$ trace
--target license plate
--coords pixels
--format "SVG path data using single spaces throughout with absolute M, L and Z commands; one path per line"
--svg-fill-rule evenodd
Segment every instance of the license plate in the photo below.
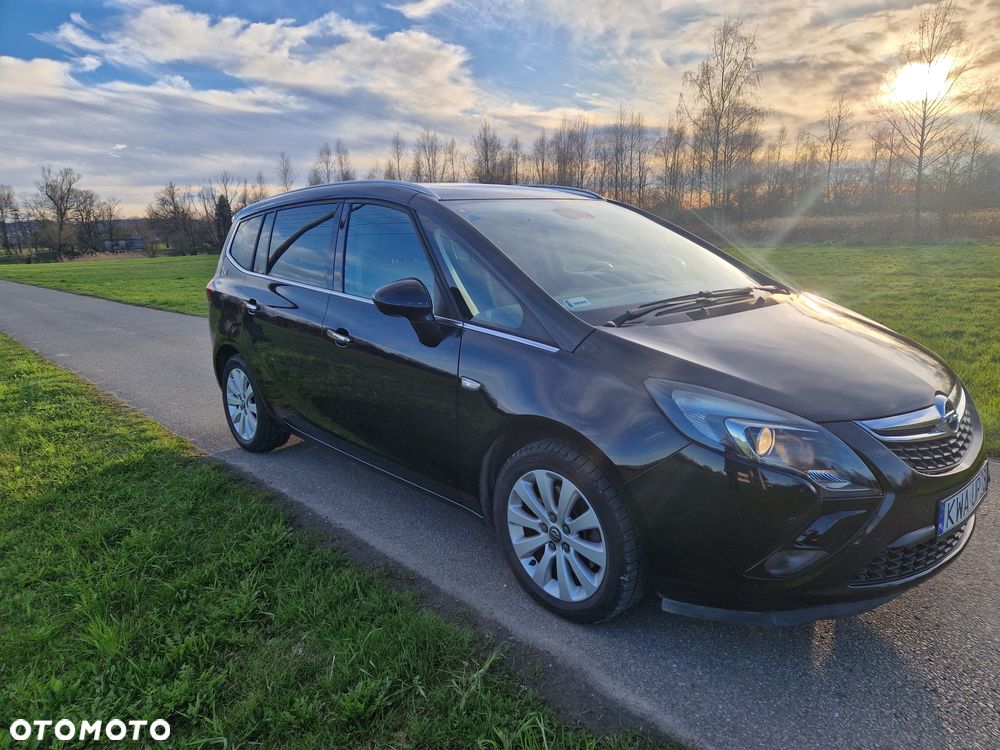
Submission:
M 955 495 L 939 502 L 936 528 L 938 536 L 944 534 L 963 523 L 973 512 L 986 494 L 989 480 L 989 466 L 988 461 L 974 479 Z

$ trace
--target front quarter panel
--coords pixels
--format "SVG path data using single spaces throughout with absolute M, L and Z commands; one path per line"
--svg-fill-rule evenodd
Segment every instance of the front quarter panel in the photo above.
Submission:
M 459 390 L 461 490 L 474 495 L 479 493 L 479 474 L 483 457 L 503 433 L 531 420 L 540 438 L 547 435 L 543 421 L 551 423 L 552 431 L 572 431 L 601 451 L 626 481 L 685 446 L 688 441 L 670 425 L 640 384 L 625 382 L 599 361 L 576 353 L 539 347 L 467 328 L 463 335 L 460 375 L 483 384 L 479 391 Z

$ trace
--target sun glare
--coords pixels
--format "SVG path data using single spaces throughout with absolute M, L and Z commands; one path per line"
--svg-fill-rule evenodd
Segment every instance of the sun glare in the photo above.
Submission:
M 949 82 L 949 76 L 953 63 L 953 59 L 949 57 L 943 57 L 928 64 L 922 63 L 912 63 L 903 67 L 897 72 L 890 89 L 890 96 L 894 101 L 905 102 L 921 101 L 926 98 L 932 100 L 940 98 L 947 93 Z

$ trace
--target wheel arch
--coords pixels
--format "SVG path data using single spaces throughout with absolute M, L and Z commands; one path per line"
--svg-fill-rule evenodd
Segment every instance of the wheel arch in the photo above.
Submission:
M 238 349 L 233 344 L 225 343 L 220 346 L 215 353 L 213 361 L 213 365 L 216 378 L 218 385 L 222 388 L 222 373 L 226 363 L 231 357 L 240 353 Z
M 506 461 L 519 449 L 531 443 L 548 438 L 564 439 L 578 446 L 611 477 L 624 497 L 624 480 L 614 464 L 598 446 L 579 432 L 557 421 L 537 416 L 524 416 L 511 419 L 499 430 L 483 455 L 479 472 L 478 492 L 481 512 L 487 524 L 492 526 L 493 489 L 500 471 Z

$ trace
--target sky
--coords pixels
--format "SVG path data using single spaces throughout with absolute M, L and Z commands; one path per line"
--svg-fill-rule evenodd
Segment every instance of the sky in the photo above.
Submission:
M 72 167 L 83 175 L 82 186 L 119 198 L 126 213 L 142 214 L 154 191 L 168 181 L 195 186 L 222 168 L 252 179 L 260 169 L 272 184 L 278 152 L 288 152 L 302 184 L 318 146 L 341 137 L 350 150 L 355 169 L 362 177 L 377 159 L 384 159 L 397 129 L 410 143 L 425 125 L 465 143 L 486 117 L 505 138 L 517 133 L 524 144 L 565 117 L 585 116 L 595 125 L 608 121 L 621 103 L 642 111 L 648 124 L 661 125 L 675 110 L 684 74 L 708 54 L 713 29 L 727 16 L 739 18 L 758 38 L 762 101 L 774 112 L 770 123 L 818 130 L 828 104 L 843 92 L 861 115 L 881 92 L 901 46 L 926 4 L 905 0 L 760 0 L 756 2 L 668 0 L 406 0 L 341 2 L 194 0 L 172 3 L 131 0 L 90 1 L 0 0 L 0 183 L 30 191 L 41 164 Z M 1000 78 L 1000 0 L 964 0 L 963 6 L 983 54 L 979 76 Z

